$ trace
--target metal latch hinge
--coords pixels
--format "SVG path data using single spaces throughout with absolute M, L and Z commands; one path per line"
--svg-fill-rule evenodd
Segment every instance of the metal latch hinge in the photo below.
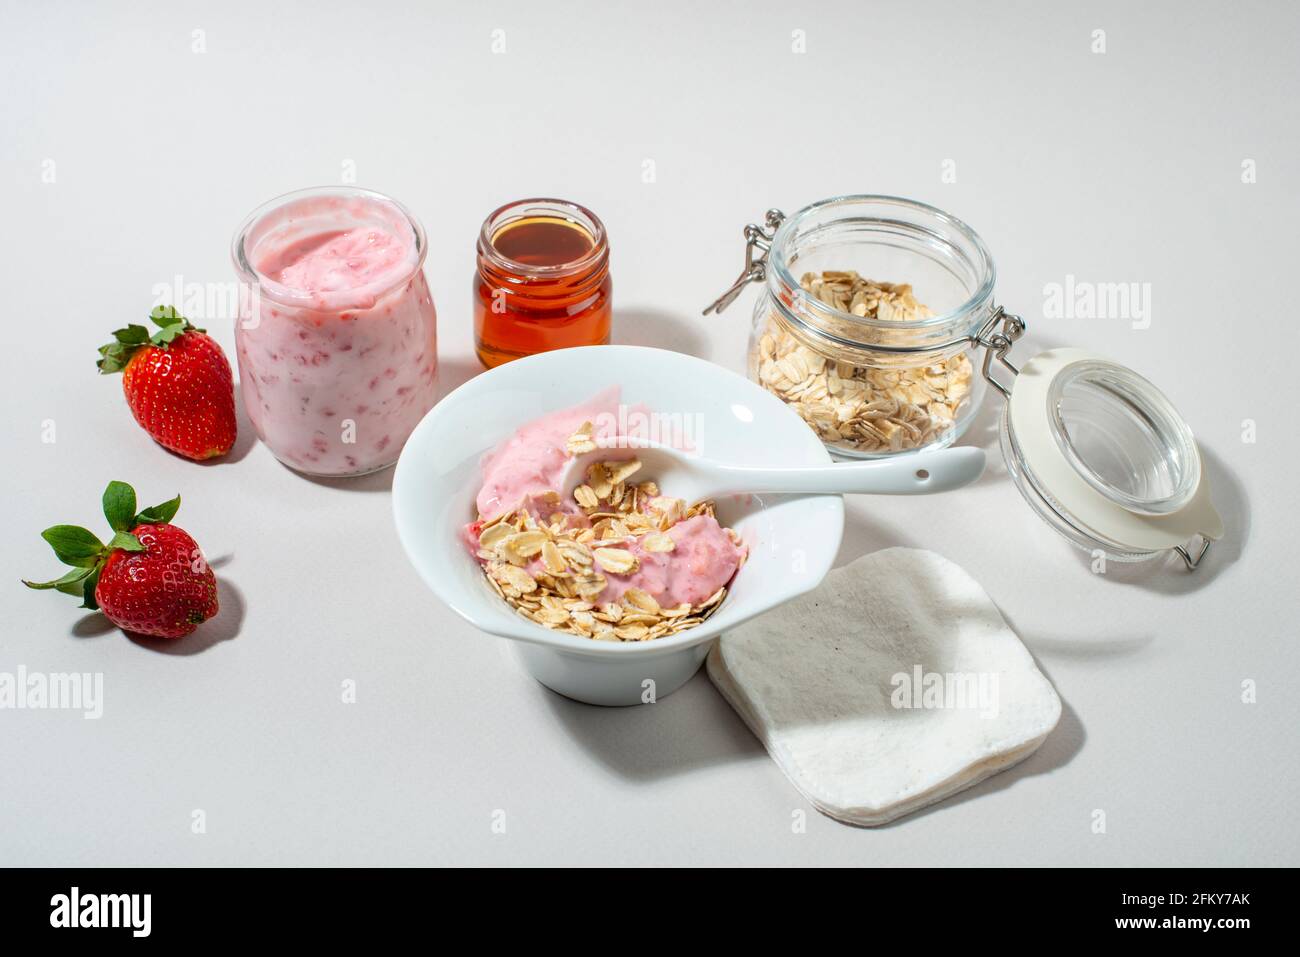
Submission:
M 1020 316 L 1008 313 L 998 305 L 989 319 L 974 338 L 975 342 L 985 349 L 982 370 L 984 378 L 1006 397 L 1010 397 L 1010 389 L 1004 386 L 994 378 L 992 364 L 995 359 L 1003 366 L 1010 370 L 1014 376 L 1020 371 L 1006 357 L 1015 341 L 1021 337 L 1025 330 L 1025 322 Z
M 785 214 L 776 208 L 766 211 L 763 227 L 752 223 L 743 228 L 746 241 L 744 269 L 736 281 L 716 300 L 703 310 L 703 315 L 720 313 L 733 303 L 750 283 L 763 281 L 766 276 L 767 257 L 776 231 L 785 219 Z

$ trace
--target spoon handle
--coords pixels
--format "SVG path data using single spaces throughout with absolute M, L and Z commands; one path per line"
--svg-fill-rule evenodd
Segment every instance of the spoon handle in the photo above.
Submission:
M 726 486 L 723 493 L 772 492 L 827 494 L 856 493 L 883 494 L 928 494 L 953 490 L 972 483 L 982 474 L 985 463 L 985 451 L 972 447 L 958 447 L 908 455 L 894 459 L 794 468 L 744 468 L 726 467 L 718 477 Z

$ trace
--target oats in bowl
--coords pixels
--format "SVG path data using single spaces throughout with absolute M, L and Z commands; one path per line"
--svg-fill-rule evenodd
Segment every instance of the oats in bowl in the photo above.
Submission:
M 590 419 L 574 420 L 592 411 L 583 406 L 562 410 L 523 426 L 484 462 L 484 489 L 479 496 L 479 518 L 466 528 L 466 538 L 494 591 L 522 616 L 546 628 L 600 641 L 646 642 L 699 626 L 721 605 L 729 583 L 746 558 L 746 547 L 736 533 L 717 522 L 712 501 L 689 502 L 662 494 L 654 480 L 636 480 L 642 463 L 617 445 L 632 437 L 615 435 L 612 415 L 599 430 Z M 607 447 L 611 458 L 592 462 L 567 501 L 556 489 L 568 460 Z

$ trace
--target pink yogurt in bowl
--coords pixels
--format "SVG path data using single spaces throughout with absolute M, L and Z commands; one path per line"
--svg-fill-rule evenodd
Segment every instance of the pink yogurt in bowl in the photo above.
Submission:
M 481 485 L 475 497 L 477 520 L 465 527 L 465 543 L 471 554 L 479 554 L 479 528 L 504 514 L 523 508 L 542 524 L 560 514 L 569 528 L 589 528 L 592 524 L 574 502 L 544 498 L 559 489 L 566 464 L 572 457 L 565 447 L 569 437 L 585 422 L 592 422 L 592 435 L 598 444 L 613 443 L 608 459 L 633 458 L 636 452 L 626 442 L 651 436 L 634 423 L 648 424 L 652 413 L 645 405 L 623 406 L 620 386 L 614 384 L 579 404 L 548 413 L 524 424 L 483 457 Z M 648 551 L 637 536 L 603 543 L 627 549 L 638 559 L 637 569 L 626 574 L 604 573 L 606 583 L 596 602 L 620 602 L 629 589 L 637 588 L 651 595 L 664 607 L 701 604 L 735 576 L 747 552 L 712 515 L 698 515 L 675 523 L 665 531 L 675 544 L 671 552 Z M 546 573 L 540 556 L 524 568 L 533 576 Z M 672 496 L 672 488 L 661 488 L 661 495 Z M 633 423 L 631 427 L 619 429 L 620 420 Z
M 231 253 L 241 282 L 240 314 L 235 332 L 242 399 L 256 433 L 281 462 L 304 473 L 326 476 L 360 475 L 393 465 L 411 431 L 436 401 L 436 313 L 422 268 L 427 246 L 423 227 L 404 206 L 381 194 L 356 188 L 328 187 L 289 193 L 255 210 L 236 233 Z

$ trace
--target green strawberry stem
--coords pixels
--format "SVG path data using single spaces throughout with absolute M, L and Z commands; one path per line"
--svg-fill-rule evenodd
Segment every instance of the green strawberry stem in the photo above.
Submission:
M 195 327 L 172 306 L 158 306 L 151 311 L 150 318 L 160 329 L 151 335 L 147 327 L 134 323 L 113 332 L 114 341 L 99 348 L 100 357 L 96 364 L 102 374 L 110 374 L 121 372 L 140 349 L 150 346 L 164 349 L 181 334 L 188 331 L 204 332 Z
M 94 594 L 102 568 L 112 554 L 119 550 L 139 552 L 144 550 L 144 545 L 132 531 L 141 524 L 168 524 L 180 508 L 180 496 L 136 513 L 136 493 L 128 483 L 111 481 L 103 494 L 104 515 L 114 533 L 106 545 L 91 532 L 81 526 L 57 525 L 46 529 L 41 535 L 51 546 L 59 560 L 73 568 L 60 577 L 46 582 L 22 581 L 30 588 L 41 590 L 52 589 L 83 598 L 82 608 L 99 609 Z

